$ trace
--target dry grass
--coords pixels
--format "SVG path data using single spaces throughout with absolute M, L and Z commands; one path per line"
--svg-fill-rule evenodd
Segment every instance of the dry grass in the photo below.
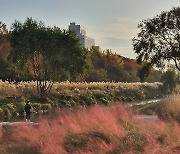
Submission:
M 172 113 L 171 112 L 176 114 L 180 114 L 180 95 L 170 95 L 172 96 L 168 96 L 166 99 L 162 100 L 163 106 L 163 110 L 166 112 Z
M 55 83 L 52 89 L 51 94 L 57 94 L 55 95 L 62 94 L 70 94 L 68 95 L 75 94 L 91 92 L 98 92 L 98 91 L 102 93 L 104 91 L 113 91 L 117 90 L 122 91 L 136 91 L 140 93 L 143 93 L 146 89 L 150 89 L 151 91 L 155 90 L 157 91 L 159 85 L 161 85 L 161 83 L 128 83 L 116 82 L 118 83 L 112 82 L 94 82 L 90 83 L 82 82 L 67 82 L 69 81 L 65 82 Z M 36 82 L 32 81 L 33 82 L 20 82 L 17 84 L 13 83 L 5 82 L 0 81 L 0 98 L 15 96 L 16 97 L 21 97 L 38 96 L 36 86 Z
M 157 110 L 157 115 L 158 113 L 161 117 L 165 118 L 169 118 L 171 117 L 180 122 L 180 95 L 171 95 L 161 101 L 158 105 Z

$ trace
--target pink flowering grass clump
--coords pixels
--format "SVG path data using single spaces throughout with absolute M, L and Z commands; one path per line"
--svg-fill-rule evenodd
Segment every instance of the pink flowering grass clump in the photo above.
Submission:
M 66 108 L 54 111 L 49 116 L 38 119 L 38 125 L 19 125 L 15 127 L 10 131 L 6 130 L 3 131 L 1 141 L 1 145 L 4 149 L 3 153 L 17 153 L 26 154 L 30 153 L 37 154 L 46 154 L 83 153 L 106 153 L 110 154 L 123 153 L 146 153 L 144 154 L 153 153 L 178 153 L 180 149 L 180 128 L 179 124 L 173 121 L 164 122 L 158 119 L 150 121 L 133 121 L 132 114 L 133 112 L 128 108 L 120 104 L 116 104 L 115 106 L 107 107 L 101 106 L 97 106 L 86 108 Z
M 180 153 L 180 136 L 179 131 L 180 133 L 180 127 L 179 123 L 176 122 L 172 120 L 172 121 L 165 122 L 160 120 L 158 120 L 154 121 L 146 122 L 142 123 L 142 122 L 137 125 L 140 132 L 146 136 L 148 145 L 145 148 L 145 153 L 151 152 L 154 153 L 163 153 L 161 154 L 170 153 Z
M 14 131 L 13 135 L 13 140 L 18 142 L 30 148 L 37 149 L 38 152 L 43 153 L 52 153 L 56 154 L 70 152 L 75 151 L 84 151 L 89 150 L 96 147 L 96 150 L 105 151 L 109 150 L 115 143 L 112 142 L 112 138 L 114 140 L 125 136 L 126 132 L 122 126 L 117 122 L 119 118 L 130 119 L 128 112 L 123 106 L 113 107 L 114 108 L 102 107 L 98 106 L 96 107 L 85 108 L 71 109 L 64 109 L 60 110 L 58 114 L 54 117 L 51 116 L 46 118 L 39 119 L 37 126 L 19 125 Z M 66 148 L 70 148 L 70 151 L 68 149 Z M 83 145 L 83 147 L 80 146 Z

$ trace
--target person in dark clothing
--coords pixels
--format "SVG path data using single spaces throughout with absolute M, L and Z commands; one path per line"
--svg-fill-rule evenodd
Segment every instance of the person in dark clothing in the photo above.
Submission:
M 31 104 L 30 106 L 29 101 L 27 101 L 25 106 L 26 118 L 26 122 L 30 122 L 31 108 Z

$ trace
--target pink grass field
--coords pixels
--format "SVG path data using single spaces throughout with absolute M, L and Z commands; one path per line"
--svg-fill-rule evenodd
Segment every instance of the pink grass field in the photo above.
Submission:
M 76 153 L 107 153 L 111 154 L 120 153 L 143 153 L 147 154 L 151 153 L 158 154 L 163 154 L 180 153 L 180 125 L 172 120 L 164 122 L 158 119 L 149 121 L 145 120 L 135 121 L 132 120 L 132 111 L 128 108 L 122 105 L 115 105 L 117 106 L 108 107 L 98 106 L 87 108 L 82 108 L 70 109 L 70 108 L 53 111 L 53 113 L 46 117 L 40 118 L 37 126 L 30 126 L 25 124 L 10 128 L 0 128 L 0 153 L 9 154 L 7 153 L 36 154 L 53 154 Z

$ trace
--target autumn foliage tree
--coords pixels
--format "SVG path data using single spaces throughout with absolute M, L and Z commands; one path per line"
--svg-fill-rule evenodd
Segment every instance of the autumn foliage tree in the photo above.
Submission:
M 8 53 L 9 55 L 10 45 L 8 39 L 8 31 L 6 27 L 6 24 L 0 21 L 0 79 L 4 81 L 7 80 L 9 81 L 13 78 L 15 78 L 15 72 L 13 67 L 9 61 L 7 59 Z
M 8 55 L 10 45 L 9 47 L 9 45 L 8 38 L 7 40 L 8 35 L 8 31 L 6 27 L 6 24 L 0 21 L 0 55 L 3 59 L 4 58 Z
M 93 47 L 93 48 L 90 49 L 89 54 L 89 62 L 90 68 L 86 76 L 86 81 L 105 81 L 124 82 L 135 82 L 139 81 L 139 80 L 136 74 L 139 67 L 138 63 L 137 65 L 136 62 L 137 61 L 127 58 L 123 57 L 115 53 L 113 53 L 110 49 L 104 50 L 106 51 L 101 51 Z

